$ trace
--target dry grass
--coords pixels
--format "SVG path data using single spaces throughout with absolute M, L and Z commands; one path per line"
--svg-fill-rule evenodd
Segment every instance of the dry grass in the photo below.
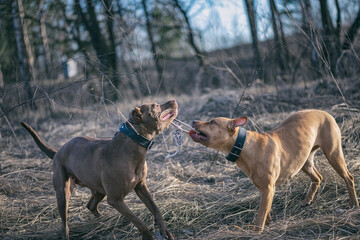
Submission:
M 310 207 L 300 207 L 299 203 L 306 193 L 311 180 L 302 173 L 277 189 L 272 208 L 273 223 L 269 225 L 261 236 L 251 231 L 258 208 L 259 198 L 258 192 L 249 179 L 233 164 L 226 161 L 223 155 L 193 143 L 184 135 L 184 145 L 179 154 L 171 160 L 164 161 L 165 154 L 174 150 L 170 128 L 161 136 L 157 136 L 156 143 L 147 156 L 149 168 L 148 179 L 148 186 L 167 223 L 170 230 L 177 239 L 356 239 L 360 238 L 360 210 L 348 209 L 348 195 L 344 182 L 329 165 L 323 155 L 319 153 L 315 157 L 316 164 L 324 179 Z M 17 120 L 26 120 L 37 129 L 40 135 L 52 146 L 57 148 L 74 136 L 84 135 L 104 137 L 112 136 L 118 124 L 122 119 L 118 111 L 128 114 L 131 106 L 139 104 L 138 100 L 116 106 L 109 106 L 105 109 L 104 105 L 95 104 L 88 110 L 57 106 L 53 113 L 38 109 L 43 115 L 34 117 L 34 113 L 12 116 L 10 122 L 19 141 L 17 142 L 8 125 L 3 122 L 1 126 L 2 139 L 0 145 L 0 239 L 19 239 L 36 238 L 56 239 L 60 237 L 60 219 L 57 211 L 55 195 L 52 185 L 52 164 L 33 143 L 31 138 L 16 124 Z M 279 95 L 268 89 L 250 88 L 235 115 L 248 115 L 251 119 L 247 129 L 260 131 L 270 129 L 280 122 L 292 111 L 307 108 L 317 108 L 327 110 L 335 116 L 342 130 L 345 155 L 349 169 L 355 178 L 356 191 L 360 193 L 360 159 L 359 155 L 360 125 L 360 99 L 344 94 L 350 102 L 350 110 L 342 106 L 342 101 L 339 95 L 317 94 L 316 82 L 306 94 L 300 87 Z M 85 207 L 91 193 L 87 188 L 78 187 L 71 199 L 69 225 L 71 238 L 94 239 L 141 239 L 138 230 L 103 200 L 98 207 L 104 216 L 97 220 Z M 231 116 L 242 90 L 224 91 L 219 90 L 200 97 L 176 96 L 180 106 L 179 119 L 189 121 L 194 118 L 207 119 L 213 116 Z M 150 213 L 133 192 L 125 198 L 129 207 L 155 231 L 156 227 Z M 163 102 L 166 98 L 160 97 L 152 100 Z

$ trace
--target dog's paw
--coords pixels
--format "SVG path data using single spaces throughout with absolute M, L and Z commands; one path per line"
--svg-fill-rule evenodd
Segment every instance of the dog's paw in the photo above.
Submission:
M 161 231 L 157 231 L 155 234 L 155 236 L 156 240 L 163 240 L 164 239 L 160 232 Z
M 155 234 L 155 236 L 156 240 L 163 240 L 165 239 L 174 240 L 174 238 L 170 232 L 168 231 L 166 231 L 166 235 L 165 237 L 159 232 L 161 231 L 157 231 Z
M 142 240 L 154 240 L 153 236 L 149 233 L 150 234 L 146 234 L 144 235 L 143 233 Z
M 301 201 L 299 205 L 301 207 L 303 207 L 310 206 L 311 202 L 312 201 Z
M 272 218 L 270 214 L 269 214 L 267 218 L 266 219 L 265 223 L 266 225 L 270 225 L 272 222 Z

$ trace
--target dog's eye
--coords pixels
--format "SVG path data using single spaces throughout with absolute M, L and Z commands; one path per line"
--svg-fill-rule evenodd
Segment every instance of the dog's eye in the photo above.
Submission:
M 211 120 L 210 123 L 212 125 L 214 125 L 216 122 L 213 120 Z

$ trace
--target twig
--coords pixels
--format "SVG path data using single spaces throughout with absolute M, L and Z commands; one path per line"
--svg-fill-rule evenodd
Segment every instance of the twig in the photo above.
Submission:
M 234 118 L 236 112 L 239 106 L 239 105 L 244 97 L 245 95 L 245 93 L 249 86 L 251 86 L 255 80 L 255 78 L 253 78 L 253 79 L 250 83 L 246 85 L 242 93 L 241 97 L 240 97 L 238 102 L 233 113 L 231 118 Z
M 77 84 L 88 81 L 89 80 L 83 79 L 81 80 L 79 80 L 64 86 L 50 92 L 36 97 L 25 101 L 20 103 L 16 105 L 11 107 L 3 112 L 2 113 L 0 116 L 0 118 L 4 117 L 6 114 L 15 109 L 21 106 L 34 101 L 48 97 L 53 94 L 59 91 L 74 85 Z
M 350 109 L 347 103 L 347 101 L 339 85 L 334 76 L 330 66 L 328 62 L 323 56 L 320 52 L 321 50 L 316 47 L 311 39 L 307 34 L 299 25 L 289 12 L 287 8 L 285 8 L 286 13 L 295 24 L 297 27 L 311 43 L 313 46 L 315 50 L 317 55 L 319 56 L 321 60 L 324 64 L 326 68 L 329 72 L 329 74 L 331 78 L 335 84 L 347 108 L 349 112 L 350 117 L 352 118 L 353 116 L 350 111 Z
M 18 144 L 22 150 L 24 153 L 25 151 L 22 145 L 18 139 L 13 128 L 11 124 L 5 114 L 4 116 L 5 120 L 9 126 L 15 138 L 18 143 Z M 0 110 L 2 113 L 3 111 L 0 109 Z

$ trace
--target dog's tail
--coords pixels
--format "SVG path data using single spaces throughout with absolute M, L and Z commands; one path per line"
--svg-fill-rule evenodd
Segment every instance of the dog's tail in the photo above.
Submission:
M 53 159 L 57 151 L 51 148 L 45 144 L 45 143 L 35 131 L 35 130 L 26 123 L 25 122 L 21 122 L 21 125 L 30 133 L 38 147 L 50 158 Z

